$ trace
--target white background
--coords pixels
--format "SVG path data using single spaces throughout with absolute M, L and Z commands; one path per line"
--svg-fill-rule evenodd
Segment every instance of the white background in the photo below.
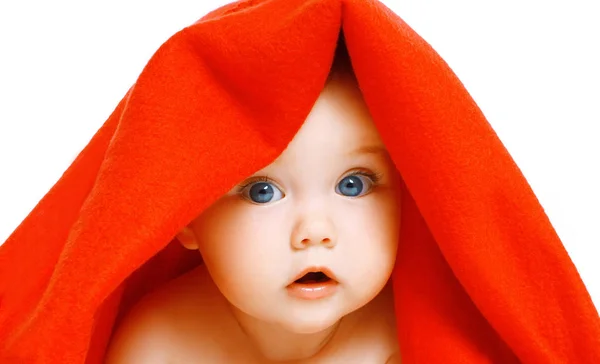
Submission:
M 600 28 L 598 2 L 581 0 L 543 1 L 455 1 L 389 0 L 384 2 L 404 19 L 439 52 L 463 81 L 529 180 L 580 272 L 596 304 L 600 306 L 600 230 L 600 170 Z M 168 37 L 226 1 L 190 0 L 139 1 L 107 0 L 101 2 L 21 0 L 0 2 L 0 244 L 7 237 L 55 182 L 106 119 L 153 53 Z

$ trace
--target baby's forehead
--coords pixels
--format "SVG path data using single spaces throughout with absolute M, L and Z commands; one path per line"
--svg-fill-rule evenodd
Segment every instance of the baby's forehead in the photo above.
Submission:
M 385 155 L 385 147 L 362 99 L 343 92 L 337 92 L 329 93 L 325 92 L 317 101 L 311 112 L 300 129 L 283 152 L 277 159 L 275 165 L 299 166 L 310 165 L 320 169 L 328 163 L 342 163 L 346 160 L 355 159 L 362 155 Z
M 364 144 L 374 144 L 381 143 L 381 138 L 357 83 L 351 75 L 342 75 L 329 80 L 316 101 L 311 111 L 298 132 L 293 138 L 292 143 L 297 142 L 308 146 L 316 144 L 326 143 L 343 148 L 351 148 Z

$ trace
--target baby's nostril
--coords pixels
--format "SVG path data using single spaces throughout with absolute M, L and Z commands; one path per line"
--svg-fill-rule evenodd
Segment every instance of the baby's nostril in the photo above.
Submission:
M 331 244 L 331 240 L 330 238 L 314 239 L 304 238 L 306 239 L 302 239 L 300 243 L 302 245 L 311 245 L 311 242 L 322 244 L 327 244 L 327 245 Z

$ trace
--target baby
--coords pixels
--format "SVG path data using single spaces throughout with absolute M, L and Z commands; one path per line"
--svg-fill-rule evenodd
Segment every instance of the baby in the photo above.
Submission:
M 600 319 L 582 280 L 533 191 L 471 96 L 441 57 L 401 19 L 376 0 L 248 0 L 231 3 L 176 33 L 158 49 L 118 106 L 65 173 L 0 248 L 0 363 L 61 364 L 329 363 L 384 364 L 458 363 L 485 364 L 600 363 Z
M 382 142 L 363 99 L 347 57 L 338 53 L 328 81 L 303 125 L 284 152 L 272 163 L 240 183 L 182 230 L 177 237 L 184 247 L 201 252 L 204 264 L 146 296 L 128 315 L 113 337 L 107 356 L 107 364 L 139 363 L 400 363 L 392 294 L 389 281 L 395 262 L 400 227 L 399 190 L 400 177 Z

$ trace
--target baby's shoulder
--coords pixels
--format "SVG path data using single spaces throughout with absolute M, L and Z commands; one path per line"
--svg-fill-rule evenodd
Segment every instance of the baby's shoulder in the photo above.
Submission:
M 114 364 L 138 362 L 151 363 L 186 363 L 201 360 L 216 362 L 227 352 L 218 343 L 230 343 L 236 329 L 226 304 L 217 289 L 202 268 L 197 268 L 166 284 L 143 298 L 127 315 L 113 337 L 107 353 L 106 364 Z

